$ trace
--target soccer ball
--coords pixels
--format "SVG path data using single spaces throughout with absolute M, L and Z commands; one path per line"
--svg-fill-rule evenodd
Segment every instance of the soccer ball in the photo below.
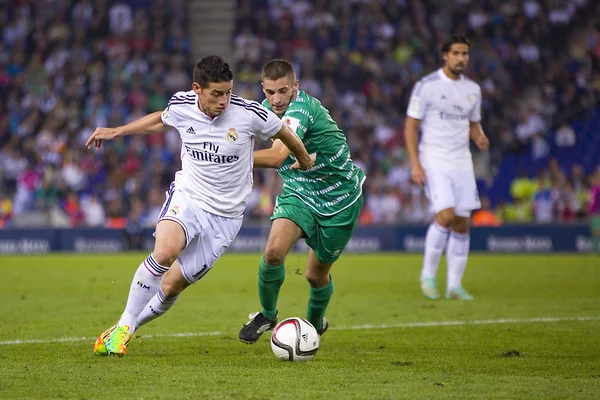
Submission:
M 271 339 L 271 345 L 273 352 L 280 360 L 291 361 L 309 361 L 313 359 L 319 347 L 320 339 L 317 331 L 311 323 L 302 318 L 295 317 L 283 320 L 274 328 Z

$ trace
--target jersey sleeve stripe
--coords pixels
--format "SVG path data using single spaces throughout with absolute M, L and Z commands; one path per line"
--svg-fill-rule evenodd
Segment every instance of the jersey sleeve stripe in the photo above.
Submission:
M 190 91 L 189 92 L 179 93 L 172 95 L 171 99 L 180 98 L 193 98 L 197 95 L 194 92 Z
M 255 101 L 248 101 L 244 99 L 234 95 L 232 95 L 231 100 L 240 104 L 243 105 L 256 107 L 258 110 L 263 111 L 267 116 L 267 111 L 263 105 Z
M 244 106 L 241 106 L 250 111 L 251 111 L 256 114 L 259 118 L 265 122 L 267 122 L 267 117 L 264 116 L 259 113 L 255 110 Z M 233 105 L 237 105 L 239 106 L 241 105 L 235 104 Z
M 195 96 L 193 96 L 177 97 L 173 96 L 170 100 L 171 101 L 189 100 L 195 100 Z
M 426 80 L 432 77 L 439 77 L 439 70 L 437 70 L 423 77 L 422 80 Z
M 420 94 L 425 85 L 431 82 L 438 81 L 436 80 L 442 79 L 438 76 L 432 76 L 432 77 L 424 79 L 425 80 L 420 81 L 419 85 L 416 90 L 415 93 L 416 96 L 420 96 Z
M 238 98 L 233 98 L 231 99 L 234 104 L 241 105 L 245 107 L 254 108 L 259 112 L 263 113 L 265 117 L 268 115 L 267 111 L 263 106 L 256 102 L 247 102 Z
M 175 98 L 190 97 L 194 97 L 197 95 L 194 93 L 188 93 L 184 94 L 176 94 L 171 97 Z
M 173 95 L 170 100 L 172 101 L 175 100 L 184 100 L 195 99 L 196 96 L 195 95 L 177 96 Z
M 176 100 L 178 101 L 173 101 L 169 102 L 168 106 L 174 105 L 187 104 L 193 105 L 195 104 L 195 100 L 184 100 L 186 101 L 180 100 Z
M 266 123 L 268 114 L 263 110 L 261 110 L 255 107 L 244 104 L 241 104 L 237 102 L 231 101 L 230 103 L 233 105 L 239 106 L 245 108 L 245 109 L 253 112 L 258 116 L 264 121 L 265 121 Z

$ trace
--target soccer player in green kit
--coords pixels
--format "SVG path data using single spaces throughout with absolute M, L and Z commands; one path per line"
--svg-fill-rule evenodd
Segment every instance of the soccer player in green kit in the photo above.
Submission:
M 337 260 L 349 241 L 357 223 L 363 203 L 362 186 L 365 179 L 365 173 L 352 162 L 345 135 L 319 100 L 300 90 L 292 64 L 286 60 L 278 59 L 269 62 L 262 68 L 262 85 L 266 98 L 262 104 L 282 118 L 302 140 L 308 152 L 317 156 L 312 169 L 305 171 L 295 169 L 295 160 L 281 141 L 275 140 L 271 149 L 254 151 L 254 168 L 276 168 L 283 180 L 283 192 L 279 195 L 271 217 L 272 225 L 264 253 L 259 265 L 258 276 L 258 290 L 262 311 L 250 315 L 250 321 L 244 325 L 239 334 L 240 341 L 254 344 L 264 332 L 273 329 L 277 322 L 277 302 L 280 289 L 285 277 L 285 258 L 299 239 L 304 238 L 310 249 L 305 276 L 310 286 L 307 319 L 321 335 L 328 329 L 328 323 L 324 315 L 334 290 L 330 272 L 333 263 Z

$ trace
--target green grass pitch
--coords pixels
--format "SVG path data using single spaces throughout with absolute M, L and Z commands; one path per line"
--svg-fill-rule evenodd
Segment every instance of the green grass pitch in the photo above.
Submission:
M 260 255 L 226 255 L 204 279 L 184 292 L 175 307 L 164 316 L 138 330 L 124 359 L 96 357 L 91 350 L 96 337 L 117 320 L 124 306 L 133 273 L 146 254 L 113 255 L 0 256 L 2 291 L 0 302 L 0 398 L 273 399 L 431 399 L 435 398 L 578 399 L 600 398 L 600 258 L 587 255 L 504 255 L 472 254 L 463 284 L 475 297 L 475 302 L 431 301 L 421 296 L 418 284 L 421 256 L 401 254 L 344 255 L 333 268 L 335 292 L 327 314 L 332 328 L 324 335 L 316 360 L 306 363 L 279 362 L 271 352 L 268 333 L 256 345 L 244 345 L 236 337 L 248 314 L 259 309 L 256 287 L 256 270 Z M 306 256 L 292 254 L 286 262 L 286 279 L 280 295 L 280 317 L 305 316 L 308 287 L 303 275 Z M 443 291 L 445 270 L 443 260 L 438 282 Z

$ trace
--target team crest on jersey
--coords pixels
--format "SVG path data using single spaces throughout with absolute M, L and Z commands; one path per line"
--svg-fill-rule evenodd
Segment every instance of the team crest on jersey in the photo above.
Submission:
M 169 111 L 168 107 L 163 111 L 162 116 L 163 120 L 165 118 L 167 118 L 168 112 Z
M 170 209 L 170 212 L 175 215 L 177 215 L 179 212 L 179 208 L 178 206 L 174 206 L 174 207 Z
M 466 99 L 469 103 L 473 103 L 474 99 L 474 95 L 472 94 L 467 94 Z
M 227 133 L 226 137 L 230 142 L 234 142 L 237 141 L 238 137 L 238 135 L 235 128 L 230 128 Z
M 289 128 L 295 133 L 297 133 L 297 130 L 300 125 L 300 120 L 299 120 L 296 118 L 285 116 L 284 119 L 285 117 L 284 121 L 288 127 Z

